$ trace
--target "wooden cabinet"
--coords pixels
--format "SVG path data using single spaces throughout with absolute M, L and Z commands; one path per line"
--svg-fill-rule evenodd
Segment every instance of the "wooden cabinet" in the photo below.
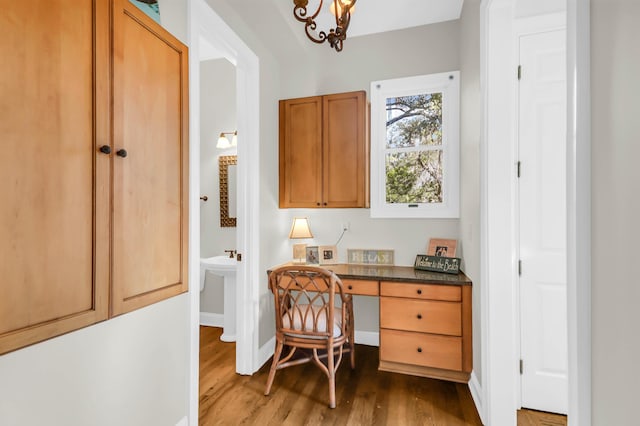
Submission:
M 279 162 L 279 208 L 334 208 L 369 207 L 369 163 L 368 112 L 365 91 L 345 93 L 283 100 L 279 104 L 280 123 Z
M 0 210 L 0 354 L 75 330 L 187 290 L 187 87 L 186 48 L 127 0 L 58 0 L 48 4 L 46 13 L 35 13 L 27 2 L 7 2 L 0 18 L 4 36 L 0 40 L 3 65 L 0 69 L 0 128 L 3 138 L 0 160 L 0 197 L 3 201 Z M 113 11 L 113 28 L 109 21 Z
M 159 25 L 127 0 L 116 0 L 113 18 L 114 81 L 113 88 L 114 121 L 113 150 L 116 154 L 113 158 L 112 294 L 111 305 L 113 315 L 118 315 L 183 292 L 187 290 L 188 178 L 188 69 L 187 48 Z M 117 154 L 121 149 L 127 152 L 126 158 Z
M 466 383 L 472 368 L 471 331 L 471 286 L 459 286 L 388 282 L 382 281 L 380 287 L 380 369 L 390 371 L 456 381 Z

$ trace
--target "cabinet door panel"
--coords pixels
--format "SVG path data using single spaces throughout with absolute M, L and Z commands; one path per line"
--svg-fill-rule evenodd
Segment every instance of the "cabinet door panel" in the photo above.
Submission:
M 366 100 L 364 92 L 352 92 L 341 94 L 323 96 L 323 156 L 324 160 L 323 187 L 323 199 L 327 207 L 365 207 L 365 174 L 368 158 L 366 154 L 365 135 L 365 114 Z
M 114 315 L 132 310 L 180 293 L 187 290 L 187 163 L 187 48 L 126 0 L 118 0 L 114 7 L 114 123 L 114 159 L 113 272 L 112 311 Z M 116 154 L 121 149 L 126 150 L 126 156 Z
M 322 97 L 304 98 L 280 101 L 280 186 L 279 195 L 281 208 L 294 207 L 320 207 L 322 202 Z
M 4 61 L 0 70 L 0 133 L 2 137 L 2 154 L 0 160 L 0 196 L 2 203 L 0 212 L 0 353 L 43 340 L 106 319 L 108 304 L 108 237 L 94 245 L 95 237 L 108 235 L 108 208 L 109 157 L 97 153 L 97 145 L 108 142 L 108 1 L 57 0 L 48 2 L 46 8 L 35 8 L 28 2 L 3 2 L 0 17 L 0 52 Z

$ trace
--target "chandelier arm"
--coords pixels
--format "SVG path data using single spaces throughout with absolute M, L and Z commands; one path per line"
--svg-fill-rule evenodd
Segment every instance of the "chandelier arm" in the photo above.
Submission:
M 307 23 L 310 19 L 315 25 L 315 19 L 321 11 L 323 3 L 323 0 L 321 0 L 316 11 L 311 16 L 307 16 L 308 12 L 307 10 L 308 0 L 294 0 L 294 8 L 293 12 L 294 16 L 298 21 Z
M 351 15 L 350 12 L 357 0 L 330 0 L 334 2 L 336 29 L 330 29 L 328 34 L 324 31 L 316 32 L 317 25 L 315 20 L 322 8 L 323 0 L 319 0 L 319 5 L 316 11 L 309 17 L 307 8 L 309 0 L 293 0 L 294 4 L 293 15 L 299 21 L 305 23 L 305 32 L 308 38 L 315 43 L 319 44 L 328 41 L 331 48 L 333 48 L 338 52 L 342 51 L 343 45 L 350 22 Z

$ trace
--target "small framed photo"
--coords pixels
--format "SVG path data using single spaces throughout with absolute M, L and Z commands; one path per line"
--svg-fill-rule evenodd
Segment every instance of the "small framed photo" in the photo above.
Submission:
M 336 246 L 319 246 L 319 262 L 321 265 L 326 264 L 337 264 L 338 262 L 337 250 Z
M 427 251 L 427 255 L 431 256 L 442 257 L 456 257 L 457 240 L 443 239 L 435 239 L 430 239 Z
M 319 247 L 317 246 L 307 246 L 306 249 L 306 263 L 309 264 L 319 264 Z

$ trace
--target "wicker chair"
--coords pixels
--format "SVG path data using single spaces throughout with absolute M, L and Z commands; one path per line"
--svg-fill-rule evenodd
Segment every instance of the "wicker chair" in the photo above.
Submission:
M 350 353 L 351 369 L 355 368 L 354 333 L 354 323 L 352 297 L 344 292 L 341 280 L 332 272 L 324 268 L 307 266 L 284 266 L 273 270 L 269 276 L 269 285 L 275 300 L 276 344 L 274 355 L 266 386 L 265 395 L 269 395 L 276 371 L 291 366 L 313 361 L 328 376 L 329 386 L 329 406 L 334 409 L 336 405 L 335 388 L 335 374 L 343 358 L 343 353 Z M 306 350 L 307 354 L 302 357 L 294 355 L 298 349 Z M 284 346 L 290 348 L 287 355 L 282 358 Z

